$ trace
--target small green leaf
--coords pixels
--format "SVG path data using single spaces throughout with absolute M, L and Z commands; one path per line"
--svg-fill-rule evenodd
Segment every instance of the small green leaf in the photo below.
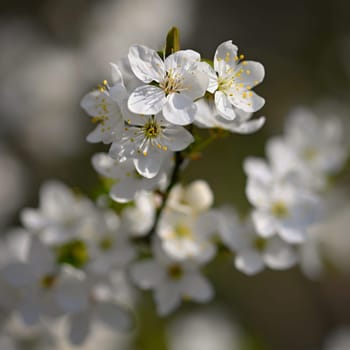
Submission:
M 166 39 L 165 55 L 166 57 L 170 55 L 175 52 L 180 50 L 180 46 L 179 31 L 177 27 L 172 27 L 168 33 Z

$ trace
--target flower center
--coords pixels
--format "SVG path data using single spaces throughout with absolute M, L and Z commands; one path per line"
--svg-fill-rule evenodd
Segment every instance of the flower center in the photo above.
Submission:
M 253 246 L 259 251 L 263 251 L 266 246 L 267 242 L 264 238 L 258 237 L 253 241 Z
M 182 81 L 181 77 L 180 75 L 175 73 L 171 70 L 169 70 L 166 74 L 165 78 L 164 79 L 159 85 L 164 91 L 166 95 L 170 94 L 171 93 L 177 92 L 181 89 Z
M 178 224 L 175 228 L 175 234 L 177 238 L 191 238 L 192 236 L 192 230 L 187 226 L 182 224 Z
M 279 218 L 283 218 L 287 216 L 288 214 L 288 209 L 286 205 L 281 201 L 276 201 L 272 206 L 271 210 L 273 215 Z
M 161 127 L 154 119 L 150 119 L 143 127 L 143 131 L 146 138 L 152 138 L 150 139 L 157 138 L 161 132 Z
M 47 275 L 43 277 L 40 282 L 43 289 L 51 289 L 55 285 L 57 281 L 57 277 L 54 275 Z
M 303 150 L 302 157 L 307 161 L 311 161 L 315 159 L 317 155 L 317 151 L 313 148 L 312 147 L 308 147 Z
M 183 270 L 181 266 L 176 264 L 172 264 L 174 265 L 170 265 L 167 270 L 168 274 L 168 276 L 172 279 L 177 280 L 181 278 L 183 274 Z
M 108 251 L 112 249 L 114 244 L 113 238 L 107 235 L 101 239 L 99 243 L 99 245 L 100 249 L 104 251 Z
M 79 268 L 83 267 L 87 263 L 89 259 L 88 250 L 86 245 L 83 241 L 79 240 L 74 240 L 69 242 L 68 242 L 56 247 L 57 261 L 60 264 L 68 264 L 74 267 Z

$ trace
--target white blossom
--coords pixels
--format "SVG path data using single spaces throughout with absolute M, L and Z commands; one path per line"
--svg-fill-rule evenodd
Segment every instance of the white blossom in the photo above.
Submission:
M 207 182 L 203 180 L 196 180 L 186 186 L 183 186 L 180 184 L 175 185 L 172 189 L 169 195 L 167 202 L 167 207 L 179 212 L 186 213 L 192 213 L 196 214 L 207 211 L 212 205 L 214 201 L 214 196 L 212 191 Z
M 110 190 L 110 197 L 117 202 L 123 203 L 131 201 L 135 199 L 138 193 L 142 191 L 151 191 L 159 188 L 163 188 L 167 182 L 168 174 L 168 170 L 171 164 L 171 160 L 166 160 L 162 168 L 155 177 L 149 179 L 141 176 L 136 170 L 132 160 L 126 160 L 121 162 L 114 159 L 105 153 L 97 153 L 92 158 L 92 163 L 96 171 L 105 177 L 114 181 L 114 183 Z
M 42 185 L 40 190 L 39 209 L 24 209 L 21 214 L 22 223 L 29 231 L 38 233 L 45 242 L 52 244 L 61 243 L 65 241 L 70 240 L 76 236 L 81 228 L 89 218 L 94 209 L 92 202 L 85 197 L 74 194 L 67 186 L 62 183 L 55 181 L 49 181 Z
M 157 206 L 159 205 L 157 198 L 153 193 L 141 191 L 135 196 L 134 206 L 128 206 L 124 208 L 121 214 L 122 220 L 122 224 L 125 230 L 129 235 L 138 237 L 139 236 L 143 236 L 149 233 L 153 226 L 156 213 Z
M 244 164 L 245 171 L 248 176 L 248 180 L 246 189 L 246 193 L 249 200 L 255 207 L 252 213 L 252 218 L 258 234 L 266 238 L 277 234 L 284 240 L 289 243 L 301 243 L 306 238 L 307 230 L 310 226 L 316 220 L 319 209 L 319 198 L 306 188 L 302 186 L 296 177 L 292 176 L 279 177 L 265 161 L 255 158 L 248 158 Z
M 234 111 L 235 113 L 235 117 L 233 120 L 222 117 L 217 110 L 214 100 L 210 99 L 211 98 L 205 99 L 206 98 L 196 101 L 197 111 L 196 111 L 194 123 L 198 126 L 202 128 L 217 128 L 229 131 L 233 133 L 245 134 L 249 134 L 257 131 L 264 125 L 265 121 L 265 117 L 261 117 L 251 120 L 252 113 L 241 110 L 236 108 Z
M 213 94 L 217 110 L 221 116 L 229 120 L 234 120 L 236 117 L 235 109 L 237 108 L 247 112 L 254 112 L 263 107 L 265 100 L 256 94 L 251 89 L 263 80 L 265 73 L 263 65 L 257 62 L 251 61 L 245 61 L 243 55 L 238 55 L 238 48 L 229 40 L 219 45 L 215 53 L 214 60 L 214 69 L 210 68 L 209 71 L 210 77 L 208 91 Z
M 236 268 L 247 275 L 253 275 L 263 270 L 266 266 L 272 269 L 279 270 L 287 269 L 296 264 L 298 260 L 298 256 L 294 248 L 277 236 L 270 238 L 263 238 L 256 234 L 254 227 L 251 221 L 241 221 L 235 212 L 232 208 L 226 207 L 218 211 L 219 221 L 219 232 L 224 244 L 228 246 L 235 254 L 234 263 Z
M 207 280 L 199 271 L 199 265 L 193 261 L 177 261 L 172 259 L 161 250 L 159 244 L 155 244 L 153 248 L 154 258 L 142 260 L 131 265 L 130 274 L 132 280 L 136 285 L 142 289 L 149 289 L 153 290 L 153 294 L 157 307 L 157 312 L 161 315 L 166 315 L 175 310 L 181 303 L 184 298 L 190 300 L 202 303 L 208 302 L 213 296 L 213 289 Z
M 193 121 L 196 108 L 193 101 L 203 96 L 208 86 L 208 76 L 201 70 L 200 55 L 192 50 L 184 50 L 178 51 L 170 55 L 163 61 L 156 51 L 141 45 L 135 45 L 130 47 L 128 56 L 131 68 L 136 76 L 143 82 L 147 84 L 136 88 L 131 94 L 128 101 L 128 105 L 131 111 L 135 113 L 150 115 L 155 115 L 162 111 L 165 119 L 169 122 L 176 125 L 185 125 L 189 124 Z
M 126 93 L 120 70 L 116 65 L 112 64 L 112 78 L 114 85 L 110 88 L 107 81 L 97 89 L 85 95 L 81 102 L 81 107 L 92 117 L 92 121 L 98 124 L 94 131 L 89 134 L 86 140 L 93 143 L 102 142 L 106 144 L 112 143 L 115 138 L 120 135 L 123 129 L 124 122 L 120 108 L 120 105 Z
M 164 211 L 160 219 L 157 229 L 157 234 L 161 239 L 162 245 L 167 254 L 171 256 L 174 259 L 180 260 L 191 259 L 203 262 L 207 262 L 215 256 L 216 251 L 216 247 L 212 240 L 217 228 L 215 218 L 209 211 L 198 215 L 191 213 L 183 213 L 168 209 Z
M 181 151 L 188 147 L 194 140 L 190 132 L 181 126 L 171 124 L 165 120 L 162 114 L 149 116 L 145 115 L 138 115 L 125 111 L 123 115 L 125 119 L 126 125 L 120 138 L 114 141 L 109 153 L 112 157 L 121 161 L 132 159 L 135 167 L 139 174 L 147 178 L 152 178 L 156 176 L 160 170 L 164 162 L 171 156 L 172 152 Z

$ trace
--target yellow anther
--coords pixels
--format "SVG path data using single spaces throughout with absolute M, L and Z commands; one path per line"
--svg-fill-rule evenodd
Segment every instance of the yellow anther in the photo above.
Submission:
M 107 86 L 108 85 L 108 81 L 107 80 L 103 80 L 103 85 Z
M 162 146 L 162 148 L 165 152 L 166 151 L 168 150 L 167 146 Z
M 242 54 L 239 56 L 240 61 L 241 60 L 243 60 L 245 56 Z
M 143 155 L 146 156 L 148 155 L 147 151 L 143 151 Z
M 249 75 L 251 74 L 251 71 L 250 70 L 246 70 L 246 74 Z

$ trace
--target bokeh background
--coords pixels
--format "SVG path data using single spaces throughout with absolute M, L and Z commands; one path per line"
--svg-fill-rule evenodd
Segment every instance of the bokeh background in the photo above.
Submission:
M 251 136 L 233 135 L 212 145 L 196 163 L 190 164 L 183 177 L 184 182 L 199 178 L 207 179 L 215 192 L 217 205 L 231 203 L 243 214 L 249 207 L 244 195 L 245 179 L 242 168 L 242 160 L 249 155 L 263 155 L 265 143 L 271 135 L 282 134 L 285 117 L 292 108 L 303 105 L 317 109 L 322 114 L 329 112 L 340 116 L 348 129 L 350 113 L 350 2 L 345 0 L 320 1 L 224 0 L 219 1 L 200 0 L 0 0 L 0 231 L 5 233 L 8 228 L 19 223 L 18 214 L 23 206 L 36 206 L 39 186 L 46 179 L 58 179 L 91 195 L 99 182 L 90 164 L 90 156 L 104 147 L 85 143 L 85 137 L 92 125 L 79 106 L 81 97 L 109 75 L 109 62 L 115 62 L 126 54 L 131 44 L 140 43 L 157 49 L 162 47 L 166 33 L 173 24 L 180 28 L 182 48 L 191 48 L 211 59 L 218 44 L 231 38 L 248 58 L 262 62 L 266 69 L 266 80 L 256 91 L 267 100 L 266 105 L 258 114 L 267 116 L 267 122 L 262 130 Z M 342 267 L 313 281 L 305 277 L 297 267 L 287 272 L 264 272 L 255 277 L 247 277 L 234 270 L 229 259 L 221 256 L 208 270 L 217 291 L 216 299 L 208 306 L 187 305 L 167 319 L 158 319 L 148 293 L 139 303 L 139 329 L 132 335 L 132 350 L 296 350 L 320 350 L 332 330 L 350 323 L 350 246 L 349 203 L 334 209 L 344 214 L 342 225 L 335 223 L 329 235 L 341 230 Z M 343 197 L 347 196 L 349 176 L 344 176 L 339 187 Z M 112 348 L 124 350 L 129 348 L 127 336 L 122 339 Z

